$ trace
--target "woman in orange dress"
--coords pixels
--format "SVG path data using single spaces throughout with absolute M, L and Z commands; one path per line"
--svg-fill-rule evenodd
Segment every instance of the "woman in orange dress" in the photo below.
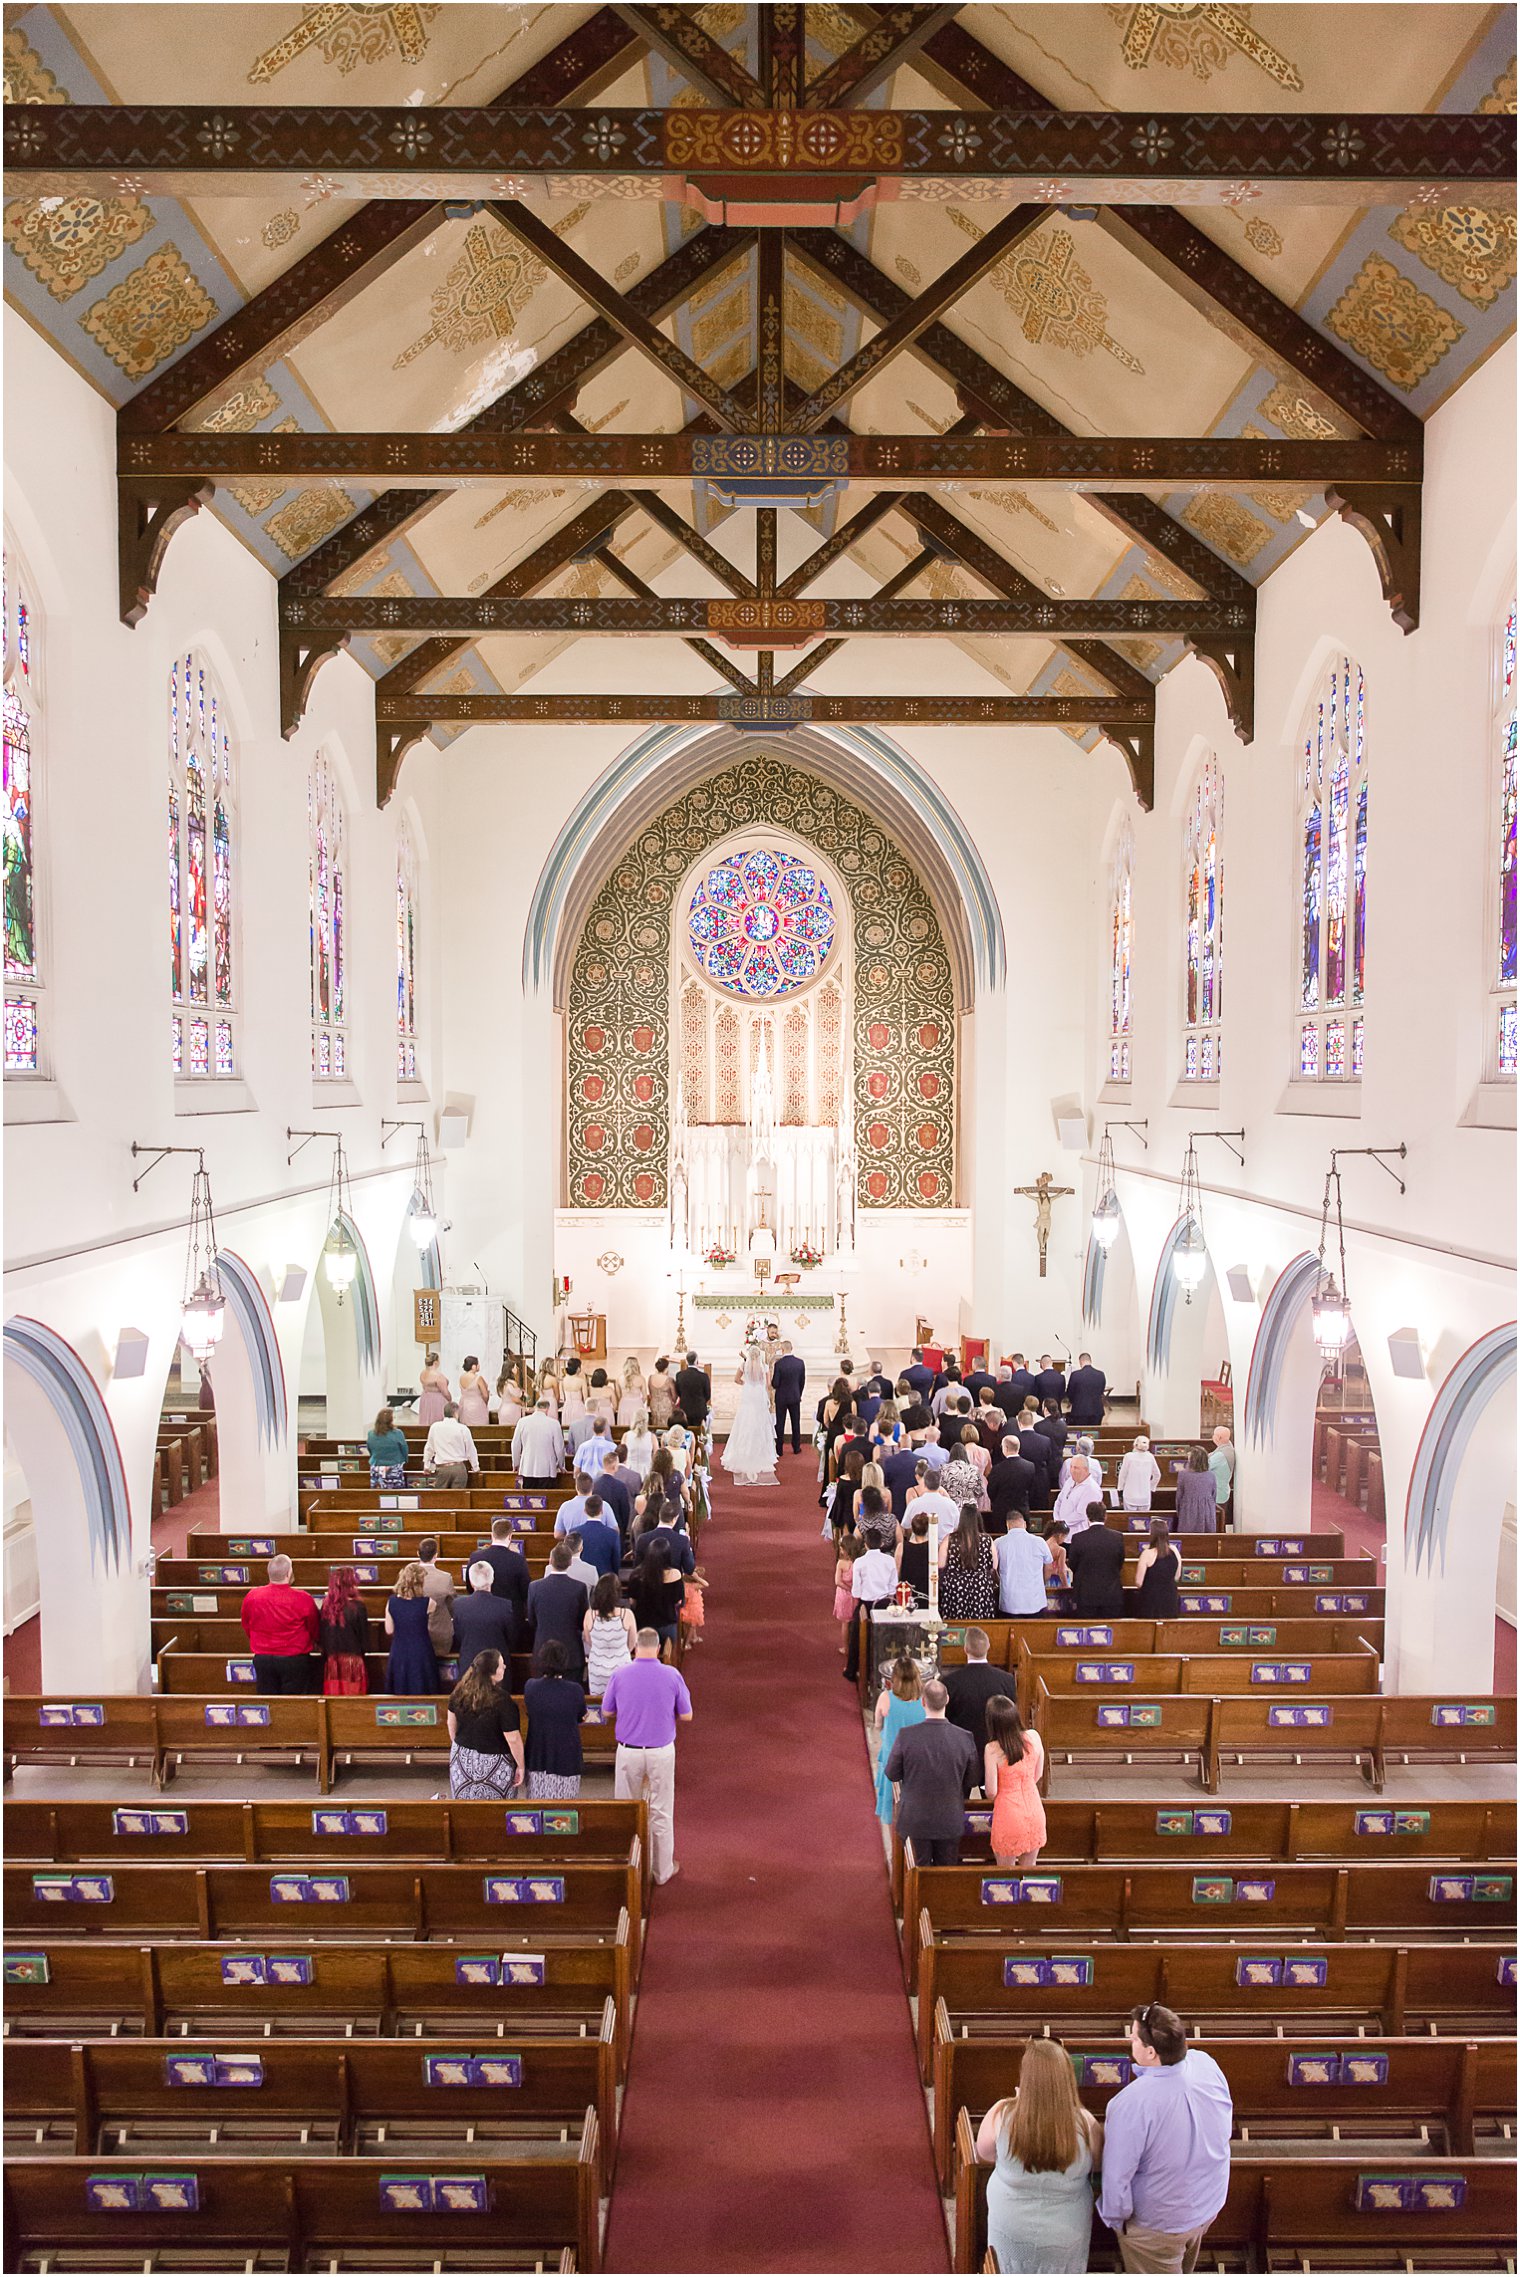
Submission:
M 985 1713 L 988 1738 L 984 1756 L 983 1791 L 993 1802 L 991 1844 L 998 1866 L 1032 1869 L 1047 1837 L 1046 1821 L 1038 1783 L 1044 1768 L 1044 1746 L 1037 1732 L 1026 1730 L 1017 1704 L 1005 1695 L 989 1699 Z

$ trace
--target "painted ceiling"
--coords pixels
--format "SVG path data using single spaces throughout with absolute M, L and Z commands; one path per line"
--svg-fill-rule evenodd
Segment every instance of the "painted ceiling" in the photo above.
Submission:
M 1515 111 L 1515 11 L 1481 6 L 1091 5 L 968 8 L 967 28 L 1052 104 L 1073 109 Z M 565 5 L 245 5 L 87 5 L 8 10 L 3 45 L 8 100 L 419 104 L 493 101 L 593 11 Z M 950 329 L 1079 433 L 1308 437 L 1356 428 L 1269 365 L 1229 315 L 1202 313 L 1102 222 L 1057 210 L 951 312 Z M 252 366 L 202 423 L 237 431 L 455 429 L 588 321 L 587 307 L 498 221 L 471 215 L 445 221 L 401 262 L 264 367 Z M 5 298 L 116 406 L 341 224 L 354 209 L 316 177 L 256 200 L 13 198 L 3 213 Z M 1418 415 L 1428 416 L 1514 327 L 1515 214 L 1416 199 L 1371 208 L 1254 206 L 1246 193 L 1232 206 L 1190 208 L 1193 223 Z M 337 590 L 378 595 L 482 592 L 586 502 L 568 488 L 460 489 L 352 569 Z M 953 507 L 1017 568 L 1056 594 L 1187 595 L 1187 579 L 1121 534 L 1077 493 L 960 490 Z M 1323 498 L 1286 489 L 1165 496 L 1161 501 L 1220 557 L 1260 584 L 1326 512 Z M 558 236 L 624 289 L 670 254 L 699 221 L 674 203 L 529 198 Z M 358 486 L 219 487 L 213 509 L 277 576 L 369 502 Z M 949 201 L 881 204 L 846 234 L 907 293 L 933 281 L 997 216 Z M 875 329 L 835 285 L 789 256 L 785 306 L 788 376 L 812 391 Z M 729 386 L 755 363 L 754 256 L 712 277 L 662 329 Z M 1025 637 L 961 641 L 962 665 L 937 654 L 936 685 L 964 692 L 1064 692 L 1103 683 L 1046 642 Z M 582 389 L 575 415 L 591 430 L 676 430 L 697 408 L 646 357 L 629 347 Z M 574 666 L 550 667 L 581 635 L 488 636 L 457 654 L 432 684 L 454 693 L 574 685 Z M 960 415 L 950 384 L 911 349 L 856 393 L 849 422 L 866 433 L 935 432 Z M 635 516 L 617 531 L 617 556 L 667 593 L 711 588 L 662 531 Z M 707 687 L 711 672 L 674 643 L 623 642 L 618 674 L 629 686 Z M 662 58 L 649 53 L 595 94 L 607 106 L 705 103 Z M 701 486 L 672 486 L 667 500 L 748 570 L 754 517 L 711 507 Z M 877 525 L 852 556 L 873 583 L 897 573 L 922 542 L 895 513 Z M 876 107 L 930 107 L 963 99 L 927 65 L 902 67 L 866 101 Z M 819 70 L 858 38 L 863 23 L 827 1 L 809 8 L 810 62 Z M 717 4 L 694 11 L 705 30 L 755 69 L 757 9 Z M 863 500 L 850 493 L 795 522 L 782 569 Z M 596 562 L 567 568 L 544 590 L 590 597 L 622 589 Z M 970 572 L 936 561 L 912 589 L 941 599 L 982 592 Z M 351 654 L 379 674 L 415 644 L 401 636 L 353 640 Z M 1176 642 L 1116 643 L 1155 678 L 1182 653 Z M 823 669 L 821 688 L 863 683 L 860 646 Z

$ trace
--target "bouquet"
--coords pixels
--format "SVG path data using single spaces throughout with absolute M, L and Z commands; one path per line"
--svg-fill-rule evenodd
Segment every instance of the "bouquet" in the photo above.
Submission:
M 728 1248 L 721 1242 L 715 1242 L 704 1254 L 704 1261 L 714 1269 L 726 1267 L 736 1261 L 736 1253 Z
M 813 1268 L 823 1263 L 823 1252 L 804 1240 L 790 1251 L 791 1263 L 802 1268 Z

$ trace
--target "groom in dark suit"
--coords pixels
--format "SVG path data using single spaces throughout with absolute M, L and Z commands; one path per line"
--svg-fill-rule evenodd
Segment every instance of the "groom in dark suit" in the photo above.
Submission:
M 801 1453 L 801 1403 L 805 1380 L 805 1363 L 793 1352 L 790 1343 L 782 1342 L 772 1370 L 772 1387 L 774 1395 L 777 1456 L 782 1453 L 788 1418 L 790 1423 L 793 1453 Z
M 689 1350 L 685 1357 L 685 1364 L 676 1374 L 674 1388 L 684 1422 L 692 1429 L 700 1428 L 706 1419 L 711 1401 L 711 1383 L 709 1375 L 698 1366 L 697 1353 Z

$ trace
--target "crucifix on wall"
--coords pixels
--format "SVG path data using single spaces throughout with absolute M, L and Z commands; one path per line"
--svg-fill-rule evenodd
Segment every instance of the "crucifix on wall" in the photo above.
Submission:
M 1015 1188 L 1014 1193 L 1033 1199 L 1036 1206 L 1036 1229 L 1039 1251 L 1039 1277 L 1046 1277 L 1048 1240 L 1051 1228 L 1051 1206 L 1054 1199 L 1071 1195 L 1075 1189 L 1053 1185 L 1051 1172 L 1045 1171 L 1038 1174 L 1034 1185 Z

